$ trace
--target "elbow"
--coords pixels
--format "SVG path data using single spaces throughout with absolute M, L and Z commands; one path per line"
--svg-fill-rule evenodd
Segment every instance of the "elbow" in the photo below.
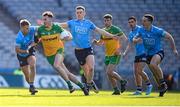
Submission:
M 18 53 L 18 49 L 16 48 L 15 47 L 15 52 Z

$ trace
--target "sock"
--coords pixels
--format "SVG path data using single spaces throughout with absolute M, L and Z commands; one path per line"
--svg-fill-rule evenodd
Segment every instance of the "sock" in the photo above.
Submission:
M 67 84 L 69 89 L 72 89 L 73 87 L 70 81 L 66 81 Z
M 140 91 L 142 91 L 142 87 L 141 86 L 137 86 L 137 90 Z
M 120 82 L 122 85 L 125 81 L 126 80 L 120 80 Z
M 115 92 L 119 91 L 119 88 L 117 87 L 115 87 L 113 88 Z
M 165 80 L 163 79 L 158 80 L 160 81 L 160 84 L 164 84 L 165 82 Z
M 89 89 L 90 89 L 92 85 L 92 83 L 87 83 L 86 85 L 88 90 Z
M 145 82 L 148 87 L 151 83 L 150 82 L 150 81 L 147 81 Z
M 81 89 L 84 88 L 83 84 L 80 82 L 77 83 L 77 84 Z
M 30 88 L 33 87 L 34 87 L 34 82 L 29 82 Z

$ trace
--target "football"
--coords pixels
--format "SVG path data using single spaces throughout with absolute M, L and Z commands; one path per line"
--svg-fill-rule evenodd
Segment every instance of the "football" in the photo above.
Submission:
M 72 34 L 68 31 L 64 29 L 64 30 L 60 35 L 60 39 L 65 39 L 63 38 L 70 37 L 67 39 L 72 39 Z

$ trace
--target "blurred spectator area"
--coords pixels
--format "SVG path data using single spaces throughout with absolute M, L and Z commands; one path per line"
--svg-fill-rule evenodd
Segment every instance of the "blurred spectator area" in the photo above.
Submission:
M 141 17 L 146 13 L 150 13 L 155 16 L 155 20 L 154 25 L 161 27 L 172 34 L 175 40 L 177 48 L 180 52 L 180 37 L 179 38 L 180 30 L 180 0 L 0 0 L 0 36 L 1 34 L 0 43 L 0 59 L 1 57 L 0 66 L 0 71 L 5 73 L 19 67 L 14 48 L 15 38 L 19 28 L 18 21 L 23 18 L 27 18 L 33 24 L 31 25 L 36 25 L 36 20 L 41 18 L 42 11 L 50 10 L 55 14 L 57 22 L 63 22 L 73 18 L 75 18 L 74 8 L 78 5 L 82 5 L 86 7 L 86 11 L 87 13 L 86 18 L 91 20 L 99 27 L 103 27 L 103 18 L 102 18 L 104 14 L 109 13 L 113 15 L 113 21 L 114 25 L 121 27 L 127 36 L 130 30 L 127 25 L 127 18 L 133 15 L 138 18 L 138 24 L 140 24 Z M 179 59 L 175 58 L 169 45 L 170 44 L 164 41 L 165 54 L 165 58 L 162 63 L 162 69 L 166 72 L 172 72 L 178 69 L 179 63 Z M 65 63 L 71 72 L 78 74 L 79 67 L 75 58 L 72 43 L 68 42 L 65 46 Z M 132 73 L 133 68 L 132 66 L 133 64 L 134 54 L 135 53 L 131 52 L 126 59 L 123 59 L 118 67 L 118 71 L 124 74 Z M 42 54 L 37 53 L 37 72 L 41 74 L 42 73 L 54 73 L 52 69 Z M 104 57 L 104 49 L 99 47 L 94 46 L 96 64 L 95 65 L 95 70 L 100 72 L 104 70 L 104 65 L 103 61 Z M 99 35 L 92 33 L 92 38 Z

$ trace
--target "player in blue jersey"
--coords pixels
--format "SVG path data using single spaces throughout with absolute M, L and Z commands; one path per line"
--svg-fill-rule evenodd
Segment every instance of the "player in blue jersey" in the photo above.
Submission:
M 69 28 L 71 32 L 73 37 L 73 41 L 75 44 L 75 55 L 78 61 L 81 66 L 81 67 L 84 71 L 84 72 L 87 82 L 88 90 L 91 86 L 93 88 L 94 92 L 98 93 L 98 89 L 96 85 L 93 80 L 94 72 L 94 66 L 95 62 L 93 52 L 93 50 L 91 46 L 91 34 L 90 36 L 91 31 L 95 31 L 100 34 L 103 35 L 105 35 L 111 37 L 115 36 L 95 26 L 91 21 L 84 18 L 86 13 L 85 12 L 85 7 L 81 6 L 77 6 L 76 9 L 76 19 L 70 20 L 64 23 L 60 23 L 60 25 L 64 28 Z
M 137 36 L 134 37 L 133 40 L 134 43 L 143 42 L 143 44 L 145 48 L 147 56 L 147 63 L 156 80 L 157 83 L 160 91 L 159 96 L 162 97 L 165 93 L 167 90 L 167 84 L 166 84 L 164 79 L 162 70 L 161 69 L 160 64 L 164 57 L 164 53 L 163 48 L 161 42 L 162 40 L 160 39 L 164 38 L 167 39 L 170 43 L 171 49 L 172 47 L 173 53 L 177 56 L 178 56 L 178 52 L 176 48 L 174 40 L 171 34 L 160 28 L 153 25 L 152 25 L 154 18 L 155 17 L 150 14 L 145 14 L 142 19 L 142 23 L 143 27 L 141 27 L 138 31 Z
M 149 79 L 147 75 L 144 71 L 145 64 L 146 60 L 146 55 L 145 51 L 144 46 L 142 43 L 138 43 L 134 45 L 133 43 L 133 38 L 136 34 L 138 30 L 141 27 L 137 25 L 136 18 L 133 16 L 132 16 L 128 18 L 128 22 L 130 29 L 131 27 L 131 33 L 130 31 L 129 36 L 128 38 L 129 42 L 127 47 L 124 53 L 125 56 L 129 50 L 133 45 L 135 46 L 136 56 L 135 55 L 134 66 L 134 76 L 137 88 L 135 92 L 134 91 L 133 95 L 141 95 L 142 93 L 142 80 L 144 80 L 147 86 L 146 89 L 146 95 L 149 95 L 151 92 L 152 88 L 152 84 L 151 84 Z
M 20 30 L 17 35 L 16 39 L 16 43 L 15 48 L 17 54 L 17 58 L 18 58 L 20 66 L 25 76 L 25 78 L 27 82 L 30 86 L 29 88 L 29 92 L 33 95 L 38 92 L 35 88 L 34 86 L 34 82 L 36 71 L 36 60 L 34 47 L 35 45 L 34 41 L 34 37 L 36 30 L 36 28 L 31 26 L 30 27 L 30 22 L 28 20 L 24 19 L 23 18 L 20 22 Z

